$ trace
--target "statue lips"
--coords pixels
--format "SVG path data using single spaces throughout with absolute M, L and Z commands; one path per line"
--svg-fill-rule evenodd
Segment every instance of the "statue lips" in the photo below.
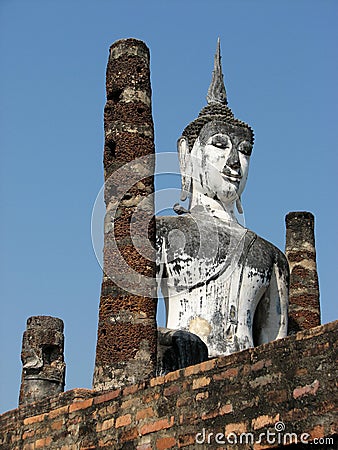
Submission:
M 225 168 L 224 170 L 223 168 L 222 174 L 223 178 L 226 178 L 226 180 L 237 183 L 239 183 L 242 178 L 241 172 L 232 172 L 231 169 Z

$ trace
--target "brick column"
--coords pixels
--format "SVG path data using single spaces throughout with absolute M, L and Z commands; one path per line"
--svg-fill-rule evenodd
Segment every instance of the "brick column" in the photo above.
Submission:
M 23 366 L 19 402 L 20 405 L 30 403 L 63 392 L 65 383 L 64 343 L 63 326 L 63 320 L 48 316 L 32 316 L 27 321 L 27 329 L 23 335 L 21 358 Z
M 289 212 L 286 217 L 286 247 L 285 251 L 290 267 L 290 283 L 289 306 L 289 334 L 314 327 L 320 325 L 320 314 L 319 289 L 316 260 L 315 240 L 314 233 L 314 216 L 309 212 Z
M 154 194 L 154 136 L 151 106 L 151 93 L 149 59 L 149 50 L 143 42 L 135 39 L 119 40 L 111 45 L 106 77 L 107 100 L 104 112 L 105 144 L 104 151 L 105 195 L 106 210 L 104 244 L 104 273 L 101 292 L 95 366 L 93 382 L 93 389 L 104 390 L 139 381 L 154 375 L 156 360 L 156 301 L 154 297 L 155 277 L 155 266 L 153 250 L 156 235 L 155 230 L 153 192 Z

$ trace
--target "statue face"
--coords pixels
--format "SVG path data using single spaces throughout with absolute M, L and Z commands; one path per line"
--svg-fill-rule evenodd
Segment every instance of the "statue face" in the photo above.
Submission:
M 246 183 L 248 172 L 250 155 L 252 150 L 251 137 L 249 130 L 243 127 L 232 125 L 216 121 L 208 123 L 203 127 L 197 140 L 196 140 L 191 153 L 191 159 L 193 178 L 193 189 L 201 190 L 204 195 L 219 201 L 223 204 L 228 204 L 234 202 L 242 193 Z

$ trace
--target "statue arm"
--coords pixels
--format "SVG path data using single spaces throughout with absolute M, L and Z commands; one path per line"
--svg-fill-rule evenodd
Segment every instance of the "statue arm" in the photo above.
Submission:
M 157 237 L 156 250 L 156 280 L 157 292 L 158 296 L 163 296 L 165 302 L 166 312 L 166 316 L 168 316 L 168 295 L 167 280 L 167 276 L 166 261 L 167 263 L 166 254 L 165 241 L 162 237 L 158 235 Z
M 279 316 L 278 325 L 278 331 L 277 335 L 274 339 L 279 339 L 284 337 L 287 335 L 288 319 L 288 311 L 289 279 L 289 275 L 288 264 L 283 254 L 283 259 L 285 259 L 282 264 L 275 263 L 274 266 L 272 275 L 273 279 L 270 285 L 271 306 L 276 308 L 277 315 Z M 273 301 L 274 297 L 277 300 Z
M 278 339 L 285 337 L 287 335 L 288 317 L 288 291 L 289 275 L 288 264 L 284 255 L 280 254 L 276 261 L 273 265 L 269 287 L 268 287 L 256 308 L 254 323 L 254 337 L 255 345 L 260 345 Z

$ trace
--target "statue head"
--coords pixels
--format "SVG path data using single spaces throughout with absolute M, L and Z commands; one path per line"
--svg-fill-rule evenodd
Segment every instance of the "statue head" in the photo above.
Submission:
M 178 149 L 182 178 L 182 190 L 181 201 L 191 197 L 197 193 L 216 200 L 223 206 L 237 202 L 238 209 L 240 209 L 240 197 L 244 189 L 247 179 L 249 164 L 254 138 L 253 130 L 245 123 L 235 118 L 231 110 L 227 105 L 227 99 L 221 66 L 220 45 L 218 41 L 212 80 L 207 97 L 208 105 L 202 109 L 198 117 L 186 127 L 178 141 Z
M 64 336 L 63 332 L 64 326 L 62 319 L 48 316 L 34 316 L 27 319 L 27 330 L 24 332 L 21 356 L 22 364 L 22 379 L 20 393 L 19 404 L 30 403 L 37 400 L 63 392 L 65 381 L 64 342 Z

